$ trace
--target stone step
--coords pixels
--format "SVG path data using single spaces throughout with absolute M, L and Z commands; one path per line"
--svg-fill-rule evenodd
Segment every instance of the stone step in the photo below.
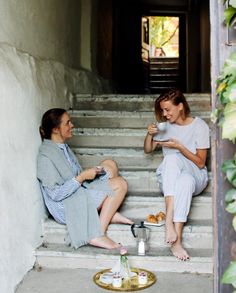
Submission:
M 84 169 L 99 165 L 102 160 L 107 159 L 112 159 L 116 161 L 118 165 L 119 170 L 156 170 L 157 167 L 161 162 L 163 158 L 162 154 L 160 150 L 158 150 L 151 154 L 145 154 L 143 150 L 144 149 L 118 148 L 72 148 L 77 157 L 79 162 Z M 210 161 L 209 154 L 207 162 L 208 169 L 210 170 Z
M 75 250 L 65 245 L 50 244 L 39 247 L 35 253 L 37 265 L 41 267 L 62 269 L 60 268 L 75 269 L 79 268 L 90 269 L 96 269 L 98 270 L 108 268 L 112 268 L 117 262 L 119 258 L 119 250 L 109 250 L 101 249 L 89 246 L 85 246 Z M 201 273 L 212 274 L 213 270 L 212 255 L 212 250 L 206 249 L 188 249 L 191 258 L 190 261 L 180 261 L 170 254 L 169 248 L 151 248 L 146 256 L 137 256 L 136 247 L 128 247 L 128 257 L 131 267 L 141 267 L 156 272 L 181 272 L 196 273 L 203 274 Z
M 118 148 L 72 148 L 77 157 L 82 167 L 85 169 L 90 167 L 99 165 L 99 163 L 105 159 L 112 159 L 116 161 L 118 166 L 119 170 L 155 170 L 160 163 L 163 157 L 161 152 L 157 151 L 152 154 L 145 154 L 143 150 L 144 149 Z
M 125 199 L 119 211 L 124 215 L 130 218 L 137 218 L 137 217 L 145 219 L 148 214 L 155 214 L 160 211 L 165 211 L 165 204 L 163 196 L 145 196 L 146 192 L 143 192 L 143 196 L 128 195 Z M 193 197 L 190 212 L 188 216 L 189 220 L 212 220 L 212 199 L 209 193 L 202 193 L 201 195 Z
M 140 194 L 145 194 L 151 192 L 155 194 L 159 193 L 160 191 L 157 181 L 155 171 L 140 171 L 134 170 L 136 171 L 122 171 L 120 172 L 123 177 L 127 180 L 129 193 L 133 193 L 137 192 Z M 209 183 L 205 191 L 206 192 L 210 192 L 211 190 L 211 179 Z M 211 174 L 209 174 L 209 178 L 211 178 Z
M 211 221 L 207 220 L 198 220 L 194 221 L 190 221 L 185 225 L 183 233 L 183 243 L 186 248 L 211 249 L 213 240 L 212 239 L 212 225 Z M 66 225 L 62 225 L 57 223 L 52 219 L 48 219 L 44 222 L 43 229 L 43 243 L 47 245 L 48 244 L 66 244 L 67 234 L 67 229 Z M 121 243 L 126 246 L 135 246 L 137 240 L 133 236 L 129 225 L 114 224 L 110 224 L 108 228 L 107 235 L 116 242 Z M 164 239 L 165 235 L 165 226 L 158 227 L 154 226 L 147 226 L 150 228 L 150 232 L 149 243 L 150 247 L 165 247 Z M 135 223 L 140 223 L 141 219 L 133 219 Z
M 73 136 L 68 142 L 70 146 L 75 147 L 79 146 L 81 147 L 96 148 L 100 147 L 101 148 L 132 148 L 134 149 L 139 148 L 143 148 L 144 140 L 147 132 L 146 129 L 142 129 L 122 128 L 118 129 L 118 128 L 114 129 L 110 128 L 73 128 Z
M 82 147 L 91 147 L 112 148 L 143 148 L 144 139 L 146 134 L 146 130 L 142 129 L 117 129 L 105 128 L 101 129 L 93 128 L 73 128 L 73 137 L 69 140 L 69 144 L 73 147 L 79 146 Z
M 89 110 L 102 111 L 106 110 L 113 111 L 149 111 L 154 111 L 154 101 L 158 95 L 118 95 L 114 94 L 102 95 L 78 94 L 74 96 L 72 108 L 78 110 Z M 192 93 L 194 94 L 185 94 L 186 98 L 189 103 L 191 111 L 199 111 L 197 112 L 211 111 L 210 100 L 210 94 Z
M 143 129 L 144 128 L 146 129 L 149 124 L 156 121 L 155 117 L 153 112 L 134 112 L 102 111 L 85 110 L 77 111 L 79 110 L 70 111 L 70 116 L 74 125 L 74 127 L 79 128 L 131 128 L 135 129 L 139 128 Z M 192 116 L 194 117 L 198 116 L 205 120 L 210 125 L 210 111 L 204 110 L 200 112 L 192 112 Z

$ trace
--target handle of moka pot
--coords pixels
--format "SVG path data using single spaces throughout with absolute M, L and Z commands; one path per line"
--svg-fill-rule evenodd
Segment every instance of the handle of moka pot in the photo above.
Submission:
M 134 237 L 136 238 L 137 236 L 135 233 L 134 229 L 136 225 L 137 224 L 132 224 L 131 227 L 131 231 Z

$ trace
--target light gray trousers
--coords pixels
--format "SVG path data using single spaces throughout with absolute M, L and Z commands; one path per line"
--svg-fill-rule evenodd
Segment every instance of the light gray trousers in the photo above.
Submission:
M 186 222 L 189 212 L 191 204 L 192 196 L 200 194 L 204 189 L 207 185 L 208 181 L 208 176 L 206 168 L 200 170 L 193 162 L 189 160 L 180 153 L 173 153 L 165 156 L 161 164 L 157 170 L 157 180 L 160 186 L 161 191 L 163 192 L 164 196 L 174 196 L 174 209 L 173 222 Z

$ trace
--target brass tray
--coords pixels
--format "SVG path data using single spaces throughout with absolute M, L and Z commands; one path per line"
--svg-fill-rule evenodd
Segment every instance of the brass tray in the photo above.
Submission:
M 147 270 L 139 268 L 132 268 L 131 271 L 137 273 L 137 275 L 133 277 L 129 280 L 123 280 L 122 285 L 121 287 L 117 288 L 113 287 L 113 285 L 111 284 L 106 284 L 100 281 L 100 277 L 103 273 L 110 272 L 111 269 L 106 269 L 98 272 L 94 275 L 93 280 L 98 286 L 104 289 L 115 291 L 135 291 L 142 290 L 151 286 L 156 282 L 156 276 L 151 272 Z M 143 271 L 147 273 L 148 282 L 144 285 L 139 284 L 138 281 L 138 273 L 140 272 Z

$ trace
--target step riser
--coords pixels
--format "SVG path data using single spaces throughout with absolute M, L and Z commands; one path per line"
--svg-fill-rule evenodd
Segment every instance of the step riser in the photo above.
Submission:
M 128 189 L 129 193 L 141 192 L 145 193 L 150 192 L 156 193 L 160 193 L 160 189 L 154 172 L 140 172 L 140 175 L 138 172 L 128 173 L 124 172 L 120 172 L 123 177 L 124 177 L 128 184 Z M 204 191 L 205 192 L 210 192 L 211 190 L 211 186 L 210 182 Z
M 155 121 L 154 117 L 146 118 L 140 117 L 142 118 L 132 117 L 132 116 L 128 118 L 120 117 L 112 116 L 114 117 L 98 117 L 94 116 L 90 117 L 86 116 L 76 117 L 71 116 L 74 127 L 79 128 L 134 128 L 132 129 L 139 128 L 146 129 L 149 124 L 154 122 Z M 203 117 L 203 120 L 205 120 L 207 124 L 210 124 L 210 119 L 208 116 L 207 118 Z M 199 118 L 202 115 L 198 115 Z
M 135 170 L 133 169 L 140 170 L 155 170 L 162 160 L 162 158 L 160 155 L 146 156 L 145 155 L 141 156 L 136 156 L 130 157 L 115 155 L 117 156 L 101 155 L 88 155 L 84 154 L 80 155 L 77 154 L 78 161 L 79 161 L 81 165 L 84 169 L 99 165 L 100 162 L 106 159 L 110 159 L 115 160 L 118 166 L 119 170 Z
M 154 101 L 158 95 L 154 95 L 150 97 L 148 96 L 143 97 L 143 96 L 138 97 L 130 95 L 128 96 L 118 96 L 114 95 L 110 96 L 84 95 L 77 95 L 74 99 L 73 109 L 82 110 L 87 110 L 108 111 L 106 110 L 115 111 L 132 111 L 130 112 L 137 111 L 154 111 Z M 210 100 L 209 95 L 204 95 L 198 94 L 191 97 L 186 96 L 188 102 L 190 106 L 191 111 L 198 112 L 211 111 Z
M 183 244 L 185 248 L 207 249 L 211 249 L 213 240 L 212 239 L 212 232 L 204 233 L 187 233 L 183 232 Z M 121 243 L 127 246 L 136 246 L 136 241 L 130 231 L 108 231 L 107 235 L 116 242 Z M 46 231 L 43 240 L 44 243 L 48 243 L 52 244 L 53 243 L 66 244 L 66 231 L 62 232 Z M 165 247 L 165 234 L 163 228 L 161 232 L 151 232 L 149 242 L 150 247 Z
M 143 148 L 144 139 L 144 135 L 142 136 L 133 136 L 120 135 L 115 136 L 101 135 L 97 136 L 96 134 L 92 135 L 88 135 L 82 134 L 84 135 L 75 135 L 70 139 L 69 144 L 73 146 L 88 147 L 93 147 L 114 148 Z
M 140 170 L 156 170 L 157 166 L 160 165 L 161 162 L 163 158 L 160 154 L 155 154 L 151 156 L 143 154 L 143 156 L 134 156 L 130 157 L 119 155 L 120 154 L 115 155 L 97 154 L 99 155 L 81 154 L 77 154 L 78 161 L 79 161 L 81 165 L 84 169 L 99 165 L 101 161 L 105 160 L 106 159 L 110 159 L 115 160 L 118 166 L 119 170 L 135 170 L 133 169 Z M 208 160 L 208 171 L 210 168 L 210 160 Z
M 151 271 L 158 272 L 164 272 L 195 273 L 212 274 L 213 271 L 211 259 L 206 259 L 202 263 L 201 259 L 194 261 L 190 261 L 186 262 L 176 261 L 175 259 L 166 257 L 158 257 L 154 258 L 145 256 L 141 257 L 135 256 L 137 257 L 129 257 L 130 267 L 139 267 L 144 268 Z M 88 256 L 83 257 L 82 254 L 79 258 L 71 256 L 67 256 L 65 252 L 61 255 L 55 256 L 37 256 L 37 264 L 42 267 L 61 269 L 59 268 L 74 269 L 82 268 L 87 269 L 94 269 L 99 270 L 108 268 L 112 268 L 118 259 L 119 258 L 113 256 L 109 256 L 109 258 L 102 257 Z
M 163 201 L 159 201 L 151 204 L 137 204 L 136 207 L 133 203 L 131 204 L 125 202 L 122 206 L 120 210 L 121 213 L 125 216 L 132 218 L 136 218 L 138 214 L 139 218 L 141 218 L 145 219 L 148 214 L 154 214 L 154 215 L 159 211 L 165 211 L 165 207 L 164 198 Z M 212 207 L 211 203 L 194 203 L 193 201 L 190 211 L 188 218 L 188 219 L 193 220 L 199 220 L 203 219 L 210 220 L 212 219 Z

